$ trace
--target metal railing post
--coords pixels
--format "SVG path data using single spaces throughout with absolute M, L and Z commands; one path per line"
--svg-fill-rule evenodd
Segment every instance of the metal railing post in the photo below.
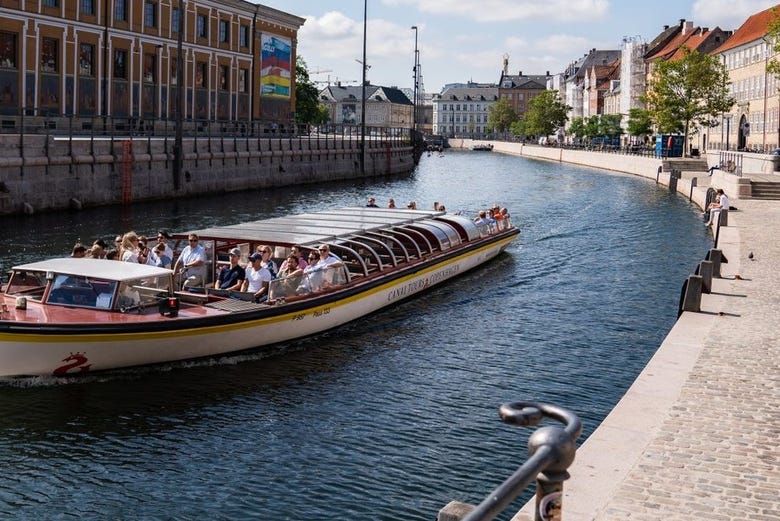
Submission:
M 463 518 L 463 521 L 490 521 L 498 515 L 536 478 L 538 482 L 536 496 L 535 521 L 561 521 L 561 513 L 563 482 L 569 478 L 568 468 L 574 460 L 576 449 L 576 441 L 582 432 L 582 423 L 576 415 L 568 410 L 551 404 L 527 401 L 522 401 L 502 405 L 499 410 L 499 415 L 505 423 L 522 426 L 538 425 L 543 419 L 552 419 L 561 422 L 564 426 L 547 425 L 539 428 L 529 437 L 528 444 L 529 459 L 475 508 Z

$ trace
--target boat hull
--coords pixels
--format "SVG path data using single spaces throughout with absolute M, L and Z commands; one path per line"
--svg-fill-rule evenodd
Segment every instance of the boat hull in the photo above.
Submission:
M 161 320 L 150 322 L 148 326 L 133 324 L 124 331 L 121 326 L 108 330 L 95 327 L 73 325 L 59 330 L 0 331 L 0 376 L 66 375 L 218 356 L 262 347 L 312 335 L 340 326 L 422 292 L 484 264 L 502 252 L 516 237 L 516 232 L 495 237 L 489 242 L 400 271 L 395 277 L 375 279 L 341 291 L 335 291 L 299 305 L 293 303 L 267 307 L 264 313 L 230 315 L 227 320 L 206 319 L 170 320 L 169 327 L 160 327 Z

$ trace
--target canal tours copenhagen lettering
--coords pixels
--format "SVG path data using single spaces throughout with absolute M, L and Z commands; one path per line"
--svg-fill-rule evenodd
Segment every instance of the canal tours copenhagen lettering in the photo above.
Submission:
M 387 300 L 391 301 L 404 298 L 415 293 L 440 282 L 455 275 L 459 272 L 460 267 L 457 264 L 436 272 L 430 276 L 425 278 L 412 281 L 402 286 L 395 288 L 388 293 Z

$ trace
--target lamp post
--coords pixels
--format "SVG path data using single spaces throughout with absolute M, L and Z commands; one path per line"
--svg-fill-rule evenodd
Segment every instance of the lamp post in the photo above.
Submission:
M 414 60 L 413 73 L 413 118 L 413 130 L 416 131 L 417 119 L 418 91 L 418 28 L 416 25 L 411 27 L 415 34 Z
M 181 173 L 183 165 L 183 117 L 185 105 L 184 100 L 185 97 L 183 92 L 185 85 L 183 61 L 184 61 L 183 50 L 184 17 L 186 16 L 186 8 L 184 0 L 180 0 L 179 9 L 178 31 L 177 40 L 177 66 L 176 70 L 177 78 L 177 95 L 176 122 L 174 149 L 173 180 L 174 189 L 179 191 L 180 187 Z
M 365 174 L 365 125 L 366 103 L 366 68 L 367 70 L 366 49 L 367 23 L 367 0 L 364 0 L 364 16 L 363 39 L 362 66 L 362 80 L 361 115 L 361 129 L 360 152 L 360 160 L 361 174 Z

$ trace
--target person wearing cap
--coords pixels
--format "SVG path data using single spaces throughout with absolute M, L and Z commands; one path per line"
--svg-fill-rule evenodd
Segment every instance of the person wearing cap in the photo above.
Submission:
M 267 296 L 268 285 L 272 279 L 271 273 L 267 269 L 262 266 L 263 255 L 256 252 L 249 257 L 250 264 L 246 269 L 246 276 L 241 288 L 241 292 L 249 292 L 253 294 L 254 300 L 258 302 L 265 299 Z
M 246 278 L 246 270 L 238 264 L 241 256 L 241 250 L 238 248 L 234 248 L 229 251 L 229 256 L 230 266 L 223 266 L 219 272 L 215 286 L 218 289 L 232 291 L 239 291 Z

